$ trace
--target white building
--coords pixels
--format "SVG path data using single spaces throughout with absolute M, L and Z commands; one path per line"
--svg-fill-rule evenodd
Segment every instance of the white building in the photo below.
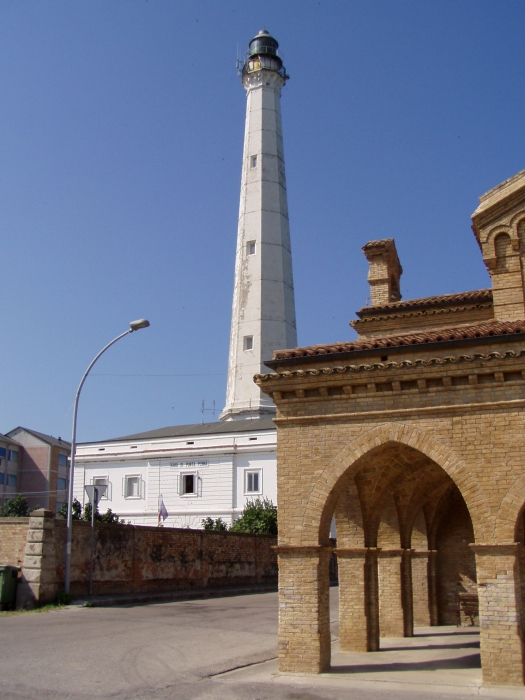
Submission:
M 242 73 L 242 82 L 247 94 L 247 105 L 237 243 L 226 404 L 219 423 L 170 427 L 102 442 L 81 444 L 77 448 L 75 462 L 74 497 L 85 503 L 85 484 L 108 484 L 107 494 L 99 506 L 101 511 L 108 508 L 135 524 L 157 524 L 161 497 L 169 516 L 164 524 L 179 527 L 199 527 L 206 516 L 231 522 L 240 514 L 247 500 L 260 496 L 276 501 L 276 430 L 271 418 L 275 413 L 275 405 L 253 382 L 253 375 L 269 371 L 262 362 L 271 358 L 273 350 L 297 346 L 289 227 L 280 107 L 280 93 L 288 77 L 278 53 L 278 42 L 263 29 L 251 42 Z
M 257 420 L 241 420 L 228 423 L 216 423 L 170 427 L 97 443 L 78 445 L 75 467 L 74 485 L 76 496 L 81 502 L 85 484 L 108 484 L 107 495 L 100 502 L 101 512 L 109 508 L 133 524 L 158 524 L 158 504 L 161 497 L 169 514 L 165 522 L 167 526 L 199 528 L 205 517 L 220 518 L 229 523 L 241 513 L 246 501 L 257 497 L 267 497 L 276 503 L 276 430 L 270 417 Z

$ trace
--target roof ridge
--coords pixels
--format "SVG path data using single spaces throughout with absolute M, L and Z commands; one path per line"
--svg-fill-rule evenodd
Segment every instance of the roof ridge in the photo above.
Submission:
M 354 352 L 362 350 L 404 346 L 437 342 L 442 342 L 480 337 L 498 336 L 519 333 L 525 333 L 525 319 L 516 321 L 488 321 L 483 323 L 457 327 L 415 332 L 332 344 L 311 346 L 286 350 L 274 351 L 272 360 L 279 360 L 320 355 Z
M 363 314 L 375 313 L 379 311 L 401 310 L 402 309 L 448 302 L 452 303 L 456 303 L 468 301 L 479 301 L 480 299 L 487 300 L 492 299 L 493 294 L 491 288 L 485 289 L 471 290 L 463 292 L 440 295 L 404 300 L 378 305 L 361 307 L 357 313 L 359 316 Z

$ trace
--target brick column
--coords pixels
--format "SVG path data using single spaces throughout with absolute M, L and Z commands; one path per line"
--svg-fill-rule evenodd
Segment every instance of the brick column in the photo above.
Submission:
M 377 561 L 374 550 L 366 548 L 338 548 L 334 551 L 338 558 L 339 586 L 339 625 L 340 647 L 341 651 L 354 652 L 375 651 L 379 649 L 379 633 L 377 597 Z
M 330 617 L 329 606 L 329 563 L 333 548 L 324 546 L 299 547 L 289 546 L 277 546 L 276 550 L 278 555 L 279 573 L 279 621 L 278 644 L 279 671 L 285 673 L 319 673 L 329 670 L 331 657 Z
M 411 559 L 412 581 L 413 611 L 413 621 L 415 626 L 427 627 L 431 625 L 431 619 L 429 595 L 429 563 L 430 551 L 413 551 Z
M 381 637 L 403 637 L 405 633 L 404 612 L 403 608 L 402 575 L 404 549 L 378 549 L 377 553 L 378 561 L 379 607 L 379 625 Z
M 414 637 L 413 591 L 412 568 L 412 557 L 415 551 L 411 549 L 404 549 L 402 554 L 401 567 L 401 590 L 402 600 L 404 637 Z
M 430 624 L 432 626 L 439 626 L 439 612 L 437 586 L 437 550 L 429 550 L 428 555 L 429 555 L 428 564 L 428 588 L 429 602 Z
M 519 544 L 471 544 L 476 556 L 476 562 L 479 602 L 479 613 L 481 632 L 481 657 L 483 684 L 524 685 L 524 654 L 522 632 L 523 620 L 519 563 Z
M 54 512 L 43 509 L 39 509 L 32 512 L 30 517 L 22 573 L 22 580 L 17 592 L 17 607 L 26 608 L 32 607 L 36 604 L 50 603 L 56 596 L 58 591 L 56 576 L 55 547 L 54 534 Z

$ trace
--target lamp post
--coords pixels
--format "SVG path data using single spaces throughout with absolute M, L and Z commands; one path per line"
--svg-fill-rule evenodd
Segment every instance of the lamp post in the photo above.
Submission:
M 72 434 L 69 476 L 68 503 L 66 531 L 66 551 L 65 574 L 65 582 L 64 591 L 68 595 L 70 586 L 71 551 L 72 529 L 72 513 L 74 472 L 76 441 L 76 431 L 78 403 L 81 390 L 88 375 L 93 366 L 104 352 L 119 340 L 128 334 L 151 325 L 147 319 L 141 319 L 130 323 L 130 328 L 126 331 L 115 338 L 102 349 L 91 362 L 84 374 L 77 390 L 74 404 Z

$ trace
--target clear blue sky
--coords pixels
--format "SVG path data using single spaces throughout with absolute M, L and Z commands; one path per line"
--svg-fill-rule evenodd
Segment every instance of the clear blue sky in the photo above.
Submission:
M 299 345 L 347 340 L 354 335 L 347 323 L 368 298 L 367 265 L 360 247 L 370 239 L 395 237 L 403 268 L 402 295 L 408 298 L 486 287 L 490 284 L 469 224 L 480 195 L 525 167 L 524 119 L 525 3 L 516 1 L 384 1 L 268 0 L 263 3 L 192 0 L 91 0 L 87 2 L 27 0 L 0 4 L 0 192 L 2 347 L 0 354 L 0 433 L 20 425 L 70 439 L 71 407 L 81 375 L 95 354 L 134 319 L 147 316 L 153 325 L 122 340 L 101 359 L 84 387 L 80 405 L 78 437 L 81 441 L 102 439 L 174 424 L 201 422 L 201 401 L 224 406 L 245 106 L 244 93 L 235 69 L 237 45 L 244 54 L 248 41 L 263 25 L 278 38 L 290 79 L 283 91 L 282 102 L 299 339 Z

